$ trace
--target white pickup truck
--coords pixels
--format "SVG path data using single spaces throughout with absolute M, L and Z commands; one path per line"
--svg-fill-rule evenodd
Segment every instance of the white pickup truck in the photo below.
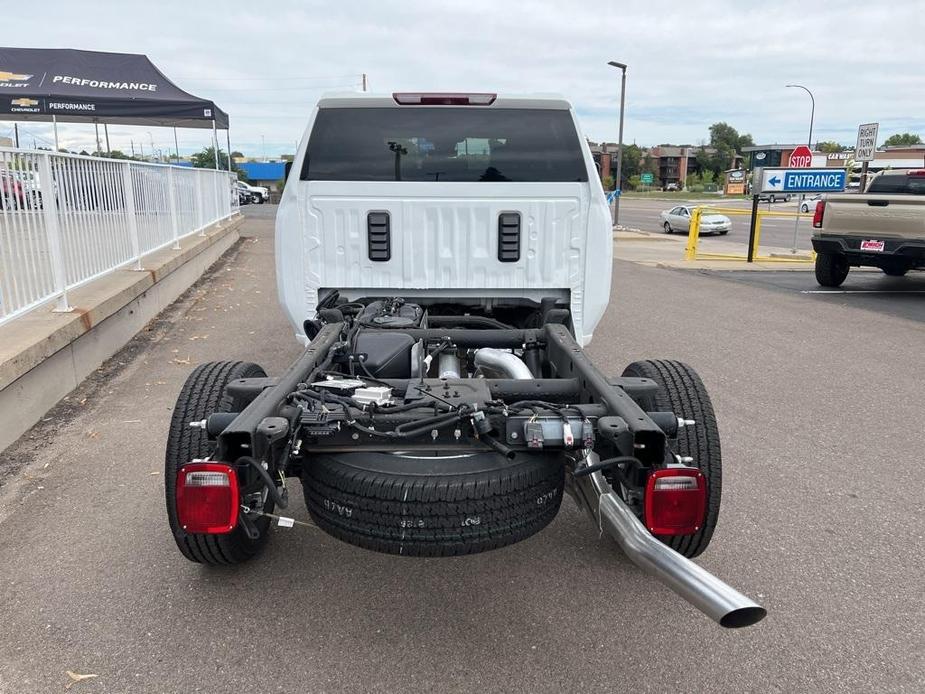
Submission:
M 272 378 L 251 362 L 223 361 L 199 365 L 190 376 L 175 406 L 165 459 L 167 516 L 178 548 L 188 560 L 209 564 L 237 564 L 255 555 L 265 544 L 273 521 L 292 528 L 294 519 L 278 515 L 288 504 L 287 479 L 300 480 L 308 512 L 319 529 L 361 548 L 407 556 L 464 555 L 503 547 L 539 532 L 556 517 L 565 491 L 590 513 L 596 530 L 609 531 L 631 559 L 725 627 L 748 626 L 763 618 L 765 610 L 689 560 L 707 548 L 718 520 L 723 463 L 715 414 L 703 384 L 691 367 L 672 360 L 634 361 L 618 378 L 603 375 L 582 350 L 607 308 L 611 287 L 613 229 L 604 193 L 573 110 L 563 98 L 462 94 L 405 94 L 325 96 L 312 113 L 284 191 L 275 226 L 279 298 L 305 351 L 281 376 Z
M 925 269 L 925 170 L 883 171 L 874 177 L 864 194 L 845 194 L 831 195 L 816 204 L 813 226 L 818 230 L 811 239 L 816 253 L 815 271 L 817 282 L 825 287 L 838 287 L 844 282 L 851 267 L 870 266 L 879 268 L 889 276 L 902 276 L 912 269 Z

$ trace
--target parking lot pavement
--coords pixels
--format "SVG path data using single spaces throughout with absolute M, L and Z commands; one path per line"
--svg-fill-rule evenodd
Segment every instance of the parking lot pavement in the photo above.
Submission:
M 822 302 L 831 306 L 862 309 L 925 323 L 925 272 L 910 272 L 906 277 L 889 277 L 874 269 L 865 268 L 863 271 L 852 269 L 843 285 L 837 289 L 822 287 L 817 284 L 812 272 L 785 272 L 715 271 L 711 273 L 714 277 L 786 292 Z
M 380 555 L 346 545 L 309 528 L 277 529 L 263 557 L 237 569 L 210 569 L 186 562 L 176 550 L 166 524 L 161 470 L 164 441 L 174 397 L 194 364 L 211 359 L 255 359 L 277 374 L 298 352 L 275 300 L 269 207 L 255 207 L 237 250 L 22 441 L 0 457 L 0 468 L 11 472 L 0 492 L 0 693 L 61 692 L 70 672 L 99 675 L 74 685 L 70 693 L 176 692 L 615 691 L 676 692 L 920 692 L 925 676 L 922 625 L 925 618 L 925 527 L 917 462 L 921 457 L 922 326 L 904 318 L 855 307 L 856 294 L 832 301 L 699 275 L 616 262 L 613 301 L 589 351 L 605 373 L 619 373 L 628 362 L 643 357 L 679 357 L 700 369 L 718 411 L 725 461 L 723 508 L 714 542 L 699 563 L 767 606 L 768 619 L 748 630 L 724 631 L 631 565 L 568 498 L 553 525 L 524 543 L 478 556 L 422 560 Z M 295 484 L 291 514 L 308 518 Z

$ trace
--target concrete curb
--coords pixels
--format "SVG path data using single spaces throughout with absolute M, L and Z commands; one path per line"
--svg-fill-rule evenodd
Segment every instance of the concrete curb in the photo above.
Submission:
M 165 249 L 143 256 L 143 271 L 118 270 L 68 293 L 69 302 L 76 308 L 68 313 L 53 313 L 51 303 L 38 308 L 0 327 L 0 421 L 0 451 L 14 442 L 62 398 L 125 344 L 152 319 L 186 290 L 239 238 L 238 229 L 245 219 L 240 215 L 205 229 L 205 234 L 181 238 L 179 251 Z

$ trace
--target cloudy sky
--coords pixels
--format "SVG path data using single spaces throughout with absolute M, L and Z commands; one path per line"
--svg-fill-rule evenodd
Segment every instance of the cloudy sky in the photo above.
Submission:
M 221 3 L 178 1 L 43 0 L 40 12 L 3 12 L 1 43 L 8 46 L 71 48 L 146 54 L 181 88 L 214 101 L 231 115 L 232 147 L 255 157 L 293 151 L 314 101 L 325 91 L 360 89 L 362 72 L 368 75 L 370 91 L 455 91 L 560 92 L 576 105 L 585 134 L 593 140 L 617 139 L 619 73 L 605 63 L 615 60 L 629 64 L 625 140 L 643 145 L 702 142 L 711 123 L 724 120 L 761 143 L 805 142 L 811 105 L 805 92 L 783 86 L 794 82 L 809 86 L 816 98 L 814 140 L 830 139 L 853 144 L 858 123 L 880 121 L 881 140 L 895 131 L 914 131 L 925 137 L 925 24 L 925 0 L 813 2 L 693 1 L 576 1 L 438 0 L 309 2 L 225 0 Z M 168 129 L 110 127 L 112 147 L 127 150 L 129 145 L 173 149 L 173 133 Z M 92 125 L 61 126 L 62 144 L 73 149 L 94 149 Z M 51 126 L 29 123 L 21 131 L 25 143 L 49 144 Z M 181 153 L 202 148 L 210 134 L 190 130 L 180 132 Z M 2 122 L 0 136 L 9 136 L 13 124 Z

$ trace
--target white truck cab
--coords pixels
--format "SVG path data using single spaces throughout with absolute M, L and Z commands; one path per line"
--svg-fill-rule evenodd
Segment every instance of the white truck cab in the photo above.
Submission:
M 299 340 L 307 342 L 302 324 L 332 292 L 345 299 L 402 296 L 421 305 L 450 304 L 479 315 L 518 314 L 527 323 L 552 307 L 567 310 L 567 321 L 579 344 L 587 344 L 609 301 L 613 245 L 611 215 L 591 156 L 570 103 L 558 96 L 509 96 L 490 94 L 403 94 L 379 95 L 350 93 L 324 96 L 314 108 L 287 181 L 276 220 L 276 255 L 279 297 Z

